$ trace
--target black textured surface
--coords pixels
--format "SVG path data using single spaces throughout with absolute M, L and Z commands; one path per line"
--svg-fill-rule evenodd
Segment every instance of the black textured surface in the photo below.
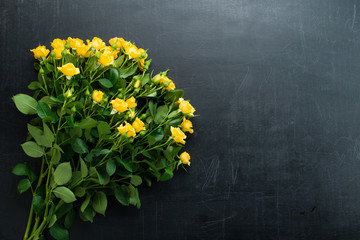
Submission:
M 170 68 L 169 76 L 175 81 L 177 87 L 185 90 L 185 97 L 189 98 L 201 116 L 194 120 L 195 132 L 190 138 L 186 150 L 192 155 L 192 165 L 187 174 L 180 170 L 170 182 L 156 184 L 152 189 L 141 188 L 142 209 L 124 208 L 112 200 L 106 217 L 97 217 L 94 224 L 77 221 L 71 230 L 71 239 L 111 240 L 124 239 L 279 239 L 283 240 L 312 239 L 360 239 L 360 70 L 360 1 L 330 0 L 271 0 L 267 1 L 247 0 L 218 1 L 214 0 L 159 1 L 153 0 L 134 1 L 126 0 L 81 1 L 39 0 L 35 1 L 17 0 L 0 0 L 0 87 L 1 91 L 0 114 L 0 150 L 0 240 L 18 240 L 22 238 L 30 203 L 30 193 L 20 196 L 15 189 L 19 178 L 10 174 L 11 169 L 16 163 L 33 160 L 26 157 L 19 145 L 25 141 L 27 117 L 17 111 L 10 97 L 19 92 L 29 92 L 25 86 L 37 77 L 33 67 L 33 55 L 28 51 L 39 43 L 48 44 L 54 38 L 78 37 L 85 39 L 97 36 L 107 40 L 114 35 L 135 41 L 138 46 L 148 49 L 156 72 Z

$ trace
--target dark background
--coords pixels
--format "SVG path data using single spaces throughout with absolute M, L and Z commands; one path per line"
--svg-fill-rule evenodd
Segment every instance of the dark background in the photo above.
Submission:
M 121 207 L 116 201 L 110 201 L 106 217 L 96 217 L 94 224 L 77 221 L 70 232 L 71 239 L 109 240 L 116 239 L 263 239 L 360 239 L 360 233 L 360 60 L 360 1 L 334 0 L 276 0 L 268 1 L 246 0 L 190 0 L 168 1 L 146 0 L 141 1 L 125 0 L 79 1 L 41 0 L 1 0 L 0 5 L 0 100 L 0 150 L 0 239 L 11 240 L 22 239 L 30 204 L 30 194 L 18 195 L 16 188 L 19 178 L 9 173 L 16 163 L 33 160 L 25 156 L 19 145 L 25 141 L 27 117 L 17 111 L 10 98 L 18 92 L 29 93 L 26 86 L 37 77 L 33 67 L 33 55 L 29 51 L 40 43 L 49 46 L 53 38 L 75 37 L 90 39 L 95 36 L 107 40 L 115 36 L 134 41 L 138 46 L 149 50 L 149 58 L 153 59 L 152 68 L 157 72 L 170 68 L 169 76 L 191 101 L 201 116 L 194 120 L 195 133 L 189 139 L 185 149 L 192 155 L 192 164 L 188 172 L 178 171 L 173 180 L 140 190 L 142 209 Z

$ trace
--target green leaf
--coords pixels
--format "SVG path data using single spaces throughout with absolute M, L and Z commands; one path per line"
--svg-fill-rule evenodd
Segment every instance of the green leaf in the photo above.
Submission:
M 161 181 L 166 181 L 170 180 L 173 176 L 173 172 L 171 170 L 167 169 L 165 169 L 165 172 L 161 175 L 160 180 Z
M 36 127 L 29 124 L 27 124 L 27 127 L 29 132 L 36 142 L 37 144 L 42 145 L 42 139 L 43 131 L 40 129 Z
M 132 172 L 133 171 L 131 165 L 128 161 L 118 158 L 116 158 L 117 162 L 123 166 L 125 167 L 125 169 L 129 171 L 130 172 Z
M 44 210 L 44 202 L 43 198 L 39 195 L 35 195 L 32 200 L 32 205 L 35 211 L 38 215 Z
M 82 187 L 77 187 L 75 190 L 75 196 L 78 197 L 83 197 L 86 193 L 86 189 Z
M 70 203 L 76 201 L 76 198 L 73 192 L 69 189 L 65 187 L 61 186 L 62 187 L 57 187 L 53 192 L 55 196 L 61 199 L 66 203 Z
M 25 153 L 29 156 L 34 158 L 38 158 L 44 155 L 44 152 L 42 148 L 36 143 L 32 141 L 28 141 L 21 145 Z
M 90 129 L 97 126 L 97 121 L 91 118 L 85 118 L 87 119 L 83 119 L 78 126 L 79 127 L 82 129 Z
M 105 216 L 105 212 L 107 207 L 107 198 L 105 193 L 101 191 L 98 191 L 93 198 L 92 205 L 95 211 Z
M 64 224 L 65 228 L 69 229 L 73 224 L 75 221 L 76 217 L 76 213 L 73 209 L 69 211 L 65 217 Z
M 52 150 L 53 158 L 53 164 L 58 164 L 61 158 L 61 152 L 57 149 L 53 148 Z
M 37 178 L 35 172 L 26 164 L 18 164 L 13 168 L 12 173 L 18 176 L 28 176 L 31 182 L 34 182 L 36 179 Z
M 58 119 L 57 116 L 57 114 L 53 111 L 52 111 L 47 103 L 43 102 L 40 101 L 37 106 L 36 109 L 39 117 L 46 120 L 48 119 L 51 120 L 52 123 L 56 123 Z
M 57 216 L 54 214 L 51 219 L 48 225 L 48 228 L 50 228 L 55 224 L 57 220 Z
M 114 189 L 114 193 L 116 198 L 121 204 L 125 206 L 129 206 L 130 196 L 130 192 L 128 187 L 124 185 L 122 185 Z
M 53 175 L 55 183 L 59 185 L 63 185 L 69 182 L 72 176 L 72 170 L 71 166 L 69 162 L 65 162 L 58 165 Z
M 149 103 L 148 104 L 151 115 L 154 116 L 155 114 L 155 110 L 153 101 L 149 101 Z
M 49 229 L 50 235 L 56 239 L 57 240 L 69 240 L 69 234 L 68 230 L 64 228 L 64 227 L 59 224 L 56 224 Z
M 120 78 L 126 78 L 132 75 L 136 72 L 138 68 L 137 64 L 136 64 L 132 67 L 124 69 L 120 69 Z
M 82 214 L 82 215 L 85 219 L 85 221 L 90 221 L 92 224 L 93 220 L 93 219 L 96 214 L 96 213 L 91 206 L 88 206 L 84 211 Z
M 76 60 L 74 56 L 70 54 L 66 54 L 68 55 L 65 55 L 64 60 L 64 64 L 71 63 L 74 65 L 76 64 Z
M 105 135 L 107 135 L 111 133 L 110 126 L 108 125 L 109 124 L 103 121 L 99 121 L 97 127 L 100 138 L 101 137 Z
M 165 105 L 161 105 L 163 106 L 159 106 L 157 109 L 156 116 L 155 114 L 154 120 L 156 124 L 159 124 L 165 121 L 166 118 L 168 113 L 168 107 Z
M 28 171 L 28 166 L 25 164 L 18 164 L 13 168 L 12 173 L 19 176 L 26 175 L 27 177 Z
M 145 74 L 143 78 L 141 80 L 141 85 L 143 86 L 149 82 L 150 80 L 149 74 Z
M 107 79 L 103 78 L 98 80 L 101 86 L 102 86 L 108 89 L 112 87 L 113 87 L 113 85 L 111 81 Z
M 90 202 L 91 196 L 90 194 L 87 194 L 86 198 L 82 204 L 80 208 L 81 212 L 84 212 L 87 207 L 88 206 Z
M 26 114 L 36 114 L 37 111 L 36 111 L 38 103 L 36 100 L 28 95 L 24 94 L 18 94 L 14 96 L 13 96 L 12 100 L 13 100 L 17 108 L 21 113 Z
M 138 186 L 142 184 L 142 179 L 141 177 L 137 175 L 133 175 L 131 178 L 130 183 L 135 186 Z
M 160 127 L 154 131 L 149 135 L 147 137 L 149 145 L 152 145 L 156 143 L 157 142 L 161 141 L 164 137 L 164 133 L 163 128 Z
M 123 55 L 119 57 L 114 61 L 114 66 L 119 67 L 121 67 L 119 66 L 123 63 L 125 55 Z M 110 77 L 109 79 L 111 80 Z
M 87 63 L 86 61 L 84 72 L 88 72 L 92 70 L 94 66 L 97 62 L 97 60 L 98 60 L 96 56 L 91 56 L 93 57 L 88 58 Z
M 88 175 L 88 168 L 86 164 L 83 160 L 84 159 L 80 158 L 80 165 L 81 177 L 84 178 Z
M 165 101 L 171 102 L 175 101 L 174 102 L 178 100 L 179 98 L 183 97 L 184 93 L 184 91 L 182 90 L 170 90 L 166 92 L 165 97 L 164 96 Z
M 31 82 L 28 86 L 28 88 L 31 90 L 36 90 L 42 88 L 42 84 L 41 83 L 37 81 L 35 81 Z
M 106 170 L 109 176 L 111 176 L 115 173 L 116 169 L 116 165 L 114 160 L 113 159 L 109 159 L 106 164 Z
M 72 142 L 72 148 L 74 151 L 75 152 L 80 154 L 87 153 L 88 153 L 88 148 L 84 141 L 83 140 L 79 138 L 75 138 Z
M 139 197 L 138 189 L 133 187 L 132 185 L 129 185 L 130 195 L 130 204 L 136 206 L 138 208 L 140 208 L 141 204 Z
M 44 139 L 43 143 L 46 142 L 47 146 L 47 147 L 51 147 L 53 142 L 54 142 L 55 139 L 54 136 L 53 132 L 52 132 L 45 122 L 43 122 L 44 135 Z M 46 146 L 45 144 L 44 146 Z
M 58 218 L 60 219 L 61 218 L 66 214 L 72 209 L 74 208 L 73 203 L 66 203 L 64 204 L 58 209 L 56 213 Z
M 26 191 L 31 187 L 31 183 L 29 179 L 22 179 L 18 184 L 17 188 L 19 193 L 21 194 Z
M 118 68 L 111 68 L 107 71 L 106 71 L 105 75 L 104 75 L 106 79 L 110 80 L 114 86 L 118 81 L 119 77 L 119 73 L 117 69 Z

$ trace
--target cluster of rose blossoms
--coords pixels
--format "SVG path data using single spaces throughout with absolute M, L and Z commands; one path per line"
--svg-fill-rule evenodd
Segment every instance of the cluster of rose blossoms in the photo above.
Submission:
M 111 46 L 107 46 L 102 39 L 95 37 L 91 41 L 87 39 L 87 44 L 84 44 L 84 41 L 78 38 L 72 38 L 70 37 L 66 40 L 58 39 L 54 39 L 51 45 L 52 49 L 51 52 L 44 46 L 40 46 L 29 51 L 34 53 L 34 59 L 45 58 L 49 55 L 56 59 L 60 59 L 67 54 L 70 54 L 69 48 L 75 50 L 76 54 L 84 58 L 88 58 L 93 56 L 97 57 L 100 64 L 105 67 L 112 65 L 120 52 L 122 51 L 132 59 L 136 60 L 140 70 L 144 71 L 148 70 L 150 62 L 145 62 L 148 55 L 145 50 L 121 38 L 116 37 L 109 40 Z M 126 100 L 116 98 L 110 101 L 112 105 L 112 114 L 129 111 L 129 118 L 132 119 L 135 115 L 134 109 L 137 105 L 135 97 L 131 97 Z M 127 133 L 127 137 L 135 137 L 137 133 L 141 134 L 142 131 L 146 130 L 144 122 L 136 116 L 131 125 L 127 120 L 117 128 L 119 134 Z M 191 121 L 184 117 L 180 127 L 170 127 L 173 140 L 177 143 L 185 144 L 186 136 L 184 132 L 193 133 L 193 126 Z M 165 90 L 175 90 L 175 84 L 165 74 L 157 74 L 150 80 L 156 84 L 162 84 Z M 56 68 L 69 79 L 75 75 L 80 74 L 80 69 L 75 67 L 72 63 L 68 63 Z M 185 116 L 194 117 L 195 108 L 187 101 L 181 98 L 175 103 L 179 105 L 179 109 Z M 93 90 L 92 97 L 95 105 L 101 102 L 108 101 L 101 90 Z M 190 165 L 190 156 L 187 152 L 183 152 L 179 157 L 182 164 Z M 134 83 L 134 88 L 140 87 L 140 79 Z M 66 94 L 70 97 L 72 93 L 69 90 Z

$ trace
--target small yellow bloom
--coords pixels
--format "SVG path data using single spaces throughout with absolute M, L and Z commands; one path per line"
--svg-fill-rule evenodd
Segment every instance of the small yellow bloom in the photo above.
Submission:
M 79 68 L 76 68 L 72 63 L 68 63 L 66 64 L 61 67 L 57 67 L 59 71 L 60 70 L 65 76 L 73 76 L 79 74 L 80 72 Z
M 136 59 L 140 57 L 141 56 L 141 52 L 139 50 L 135 45 L 131 44 L 128 44 L 124 46 L 125 52 L 129 57 Z
M 82 40 L 78 38 L 74 38 L 68 37 L 67 42 L 69 42 L 70 47 L 73 48 L 77 48 L 82 46 L 83 44 L 83 40 Z
M 95 102 L 98 103 L 102 100 L 104 93 L 102 91 L 98 90 L 94 90 L 93 93 L 92 97 Z
M 161 80 L 163 76 L 160 74 L 158 74 L 156 75 L 150 80 L 156 84 L 160 83 Z
M 103 51 L 103 54 L 109 55 L 113 55 L 114 58 L 117 58 L 119 52 L 118 50 L 114 50 L 112 47 L 108 46 L 107 46 L 101 50 Z
M 136 118 L 132 125 L 136 132 L 137 133 L 143 130 L 145 130 L 145 126 L 143 122 L 144 121 L 142 121 L 138 118 Z
M 55 58 L 60 59 L 62 58 L 62 54 L 61 54 L 64 48 L 54 48 L 53 51 L 55 54 Z
M 134 85 L 134 88 L 138 88 L 140 86 L 140 82 L 142 81 L 138 80 L 137 80 Z
M 87 58 L 91 56 L 90 55 L 91 51 L 89 50 L 90 46 L 84 44 L 76 48 L 77 55 L 78 53 L 79 55 Z
M 117 98 L 116 99 L 111 101 L 110 103 L 112 104 L 113 109 L 114 109 L 118 112 L 124 112 L 128 110 L 128 105 L 124 100 Z
M 46 57 L 49 53 L 50 51 L 48 49 L 47 50 L 45 46 L 38 46 L 37 48 L 30 50 L 30 51 L 34 53 L 34 58 L 36 59 L 40 57 Z
M 72 96 L 72 92 L 69 88 L 65 93 L 64 96 L 68 98 L 70 98 Z
M 55 49 L 63 49 L 65 47 L 66 41 L 61 39 L 54 39 L 52 43 L 51 42 L 51 47 Z
M 118 49 L 123 49 L 124 46 L 128 44 L 129 43 L 122 38 L 119 38 L 115 37 L 109 40 L 110 45 L 113 45 L 115 42 Z
M 121 125 L 117 128 L 120 134 L 127 132 L 127 137 L 137 136 L 136 135 L 136 133 L 134 127 L 132 125 L 125 121 L 125 125 Z
M 99 62 L 104 66 L 106 67 L 107 66 L 111 65 L 114 61 L 114 56 L 109 54 L 105 54 L 101 53 L 100 55 L 100 59 L 99 57 L 98 62 Z
M 130 111 L 129 115 L 130 119 L 134 118 L 136 114 L 136 112 L 134 111 Z
M 94 37 L 91 42 L 88 40 L 87 39 L 87 44 L 92 47 L 96 49 L 97 50 L 99 50 L 105 47 L 106 47 L 106 45 L 103 41 L 102 39 L 95 37 Z
M 128 99 L 127 98 L 126 102 L 129 108 L 133 108 L 137 106 L 136 102 L 134 101 L 136 101 L 134 97 L 132 97 Z
M 183 131 L 188 132 L 192 134 L 193 132 L 192 126 L 193 127 L 191 120 L 190 122 L 190 120 L 186 120 L 186 118 L 183 118 L 183 123 L 182 121 L 181 126 L 183 130 Z
M 180 100 L 175 103 L 179 103 L 179 109 L 185 114 L 189 114 L 191 116 L 195 115 L 193 113 L 196 111 L 194 107 L 187 101 L 182 98 L 180 98 L 178 99 Z
M 183 164 L 189 165 L 190 167 L 190 160 L 189 162 L 190 158 L 190 155 L 186 152 L 184 152 L 179 156 L 182 163 Z
M 138 64 L 138 68 L 142 71 L 144 71 L 145 61 L 145 59 L 141 59 L 137 62 Z
M 162 76 L 160 79 L 160 84 L 164 83 L 168 83 L 167 87 L 165 87 L 165 90 L 173 90 L 175 89 L 175 85 L 172 80 L 171 80 L 166 76 Z
M 172 134 L 172 138 L 173 138 L 175 142 L 183 144 L 185 144 L 184 138 L 185 139 L 186 139 L 186 135 L 182 131 L 181 129 L 177 127 L 172 127 L 171 125 L 170 129 Z

